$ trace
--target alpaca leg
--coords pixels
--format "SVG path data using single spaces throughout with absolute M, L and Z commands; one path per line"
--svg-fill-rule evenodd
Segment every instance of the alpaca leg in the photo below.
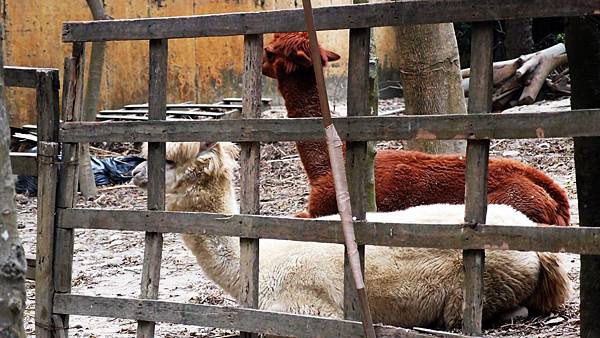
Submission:
M 463 300 L 462 287 L 460 289 L 452 291 L 448 294 L 443 310 L 443 323 L 439 323 L 447 329 L 457 328 L 461 326 L 463 321 L 463 313 L 462 306 Z
M 522 306 L 517 307 L 499 314 L 495 319 L 494 322 L 496 324 L 510 323 L 515 321 L 516 320 L 528 318 L 529 312 L 527 308 Z
M 299 212 L 295 214 L 295 217 L 298 218 L 312 218 L 310 214 L 310 213 L 306 210 Z

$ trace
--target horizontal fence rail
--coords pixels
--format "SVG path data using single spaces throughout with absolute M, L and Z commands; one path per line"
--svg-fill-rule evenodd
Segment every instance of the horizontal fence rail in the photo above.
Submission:
M 10 159 L 12 167 L 12 172 L 14 175 L 37 176 L 37 154 L 33 153 L 10 152 Z
M 89 316 L 94 316 L 140 320 L 152 322 L 163 322 L 241 330 L 239 331 L 262 332 L 273 335 L 291 336 L 310 337 L 364 337 L 361 322 L 329 318 L 281 313 L 242 308 L 178 303 L 154 300 L 142 300 L 138 299 L 98 297 L 68 294 L 56 294 L 54 300 L 54 309 L 56 313 Z M 433 336 L 416 332 L 408 329 L 377 325 L 376 332 L 378 338 L 395 337 L 433 337 Z
M 600 136 L 600 109 L 557 112 L 501 114 L 443 115 L 384 117 L 351 117 L 334 119 L 336 128 L 343 139 L 355 141 L 414 139 L 508 139 Z M 308 140 L 322 140 L 324 136 L 320 118 L 303 118 L 299 119 L 245 119 L 243 123 L 235 120 L 183 121 L 88 122 L 62 123 L 59 138 L 60 142 L 92 142 L 101 140 L 108 142 L 167 142 L 192 141 L 200 139 L 204 141 L 263 142 Z
M 55 69 L 41 68 L 23 67 L 5 66 L 4 69 L 5 82 L 5 86 L 12 87 L 36 88 L 38 84 L 38 72 L 45 72 L 58 71 Z
M 195 234 L 319 242 L 344 243 L 344 237 L 338 221 L 319 220 L 253 215 L 228 215 L 208 213 L 115 210 L 105 209 L 74 209 L 58 209 L 58 227 L 70 229 L 98 229 L 132 231 L 149 231 L 159 233 L 191 233 Z M 600 254 L 600 228 L 591 227 L 521 226 L 480 225 L 474 228 L 460 224 L 443 225 L 435 224 L 412 224 L 365 222 L 355 222 L 357 243 L 382 246 L 421 247 L 444 249 L 489 249 L 531 251 L 566 252 L 585 254 Z
M 559 7 L 556 0 L 506 0 L 502 1 L 492 0 L 421 0 L 367 4 L 334 6 L 314 9 L 315 24 L 318 30 L 327 30 L 447 22 L 480 21 L 507 19 L 563 16 L 574 16 L 598 14 L 600 7 L 597 0 L 575 0 L 561 1 Z M 66 22 L 63 27 L 63 42 L 88 41 L 136 40 L 187 38 L 210 36 L 224 36 L 292 31 L 304 31 L 306 27 L 302 9 L 292 9 L 265 12 L 220 14 L 183 17 L 156 18 L 78 22 Z

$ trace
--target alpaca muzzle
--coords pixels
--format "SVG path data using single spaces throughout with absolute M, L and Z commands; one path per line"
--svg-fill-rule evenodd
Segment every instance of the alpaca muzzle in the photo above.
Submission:
M 133 177 L 131 182 L 135 185 L 141 188 L 146 188 L 148 180 L 147 173 L 147 162 L 142 162 L 137 166 L 133 169 L 132 173 Z

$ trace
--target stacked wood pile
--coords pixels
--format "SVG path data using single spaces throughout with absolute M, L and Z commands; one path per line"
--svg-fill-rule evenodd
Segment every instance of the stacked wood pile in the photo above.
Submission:
M 570 84 L 569 71 L 566 66 L 568 61 L 565 46 L 561 43 L 549 48 L 513 59 L 494 63 L 493 68 L 493 110 L 496 111 L 519 105 L 531 104 L 541 97 L 540 92 L 546 92 L 553 93 L 558 96 L 570 95 Z M 462 69 L 463 85 L 467 97 L 471 73 L 470 69 Z
M 188 102 L 184 103 L 167 104 L 167 120 L 191 120 L 237 118 L 241 114 L 242 102 L 242 98 L 225 98 L 220 101 L 210 104 L 201 104 Z M 96 119 L 99 121 L 113 120 L 111 121 L 125 121 L 148 120 L 148 104 L 131 104 L 117 110 L 102 110 L 96 115 Z M 270 106 L 271 99 L 266 98 L 262 100 L 262 110 L 268 109 Z

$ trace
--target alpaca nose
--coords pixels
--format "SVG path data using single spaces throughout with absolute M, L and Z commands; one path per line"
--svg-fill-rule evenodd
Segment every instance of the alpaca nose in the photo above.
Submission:
M 147 184 L 147 162 L 142 162 L 137 166 L 133 169 L 132 174 L 133 175 L 132 182 L 135 185 L 141 188 L 145 188 Z

